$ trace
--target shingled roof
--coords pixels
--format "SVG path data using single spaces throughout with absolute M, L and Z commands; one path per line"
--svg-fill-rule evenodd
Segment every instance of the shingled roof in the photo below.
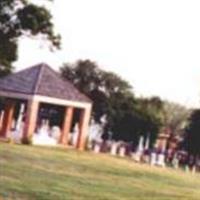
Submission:
M 85 102 L 91 102 L 91 100 L 75 88 L 73 84 L 72 83 L 68 81 L 63 79 L 60 75 L 48 66 L 47 64 L 42 63 L 37 65 L 18 72 L 7 76 L 1 79 L 0 80 L 0 91 L 18 93 L 30 95 L 40 95 L 50 97 L 57 98 L 65 100 Z

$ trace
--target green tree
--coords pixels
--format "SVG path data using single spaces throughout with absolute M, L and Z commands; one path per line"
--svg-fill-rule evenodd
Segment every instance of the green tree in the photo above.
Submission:
M 184 141 L 184 146 L 187 151 L 191 154 L 195 156 L 200 155 L 200 109 L 197 109 L 193 111 L 189 119 L 189 121 L 188 125 L 185 130 L 186 133 Z
M 171 134 L 176 135 L 182 135 L 184 131 L 183 131 L 187 125 L 189 116 L 190 116 L 191 112 L 191 110 L 183 106 L 176 103 L 171 102 L 167 101 L 164 101 L 163 104 L 163 124 L 169 131 L 170 129 Z
M 135 142 L 136 145 L 142 130 L 141 132 L 141 115 L 137 112 L 135 107 L 136 105 L 136 101 L 133 95 L 132 95 L 128 93 L 124 93 L 116 92 L 111 95 L 108 101 L 108 105 L 107 116 L 108 120 L 107 127 L 108 131 L 112 132 L 112 138 L 116 140 L 130 141 Z
M 140 117 L 140 128 L 139 128 L 144 136 L 147 137 L 149 134 L 150 136 L 150 141 L 151 145 L 152 145 L 157 137 L 157 135 L 159 132 L 159 131 L 163 124 L 162 121 L 163 106 L 163 102 L 160 98 L 155 96 L 156 97 L 146 98 L 138 98 L 137 101 L 137 112 L 139 113 Z
M 60 36 L 55 34 L 53 30 L 53 25 L 51 21 L 51 15 L 47 9 L 43 7 L 33 4 L 27 0 L 1 0 L 0 3 L 0 77 L 8 73 L 12 70 L 12 62 L 16 61 L 17 57 L 18 42 L 19 38 L 23 35 L 30 36 L 35 36 L 40 34 L 49 41 L 51 42 L 52 47 L 60 47 Z
M 73 64 L 64 64 L 61 68 L 61 73 L 64 78 L 66 78 L 74 83 L 74 84 L 80 91 L 84 93 L 92 99 L 94 103 L 93 107 L 93 111 L 94 117 L 96 121 L 99 121 L 101 117 L 105 114 L 108 114 L 108 111 L 111 99 L 117 94 L 127 94 L 132 95 L 131 88 L 131 86 L 125 81 L 120 78 L 120 77 L 113 73 L 104 71 L 99 68 L 96 63 L 89 60 L 80 60 Z
M 96 63 L 89 60 L 81 60 L 73 64 L 64 64 L 61 68 L 61 73 L 64 78 L 71 80 L 78 89 L 83 92 L 90 97 L 93 101 L 93 116 L 96 122 L 100 122 L 101 116 L 106 116 L 107 122 L 105 128 L 105 133 L 111 132 L 113 138 L 117 140 L 132 141 L 136 144 L 140 135 L 150 132 L 155 135 L 159 125 L 160 125 L 157 118 L 157 112 L 160 108 L 162 104 L 160 99 L 156 98 L 148 99 L 136 99 L 133 92 L 132 88 L 129 83 L 117 75 L 113 73 L 101 70 Z M 152 143 L 153 141 L 155 137 L 152 137 Z
M 74 83 L 74 84 L 78 89 L 89 97 L 93 100 L 93 116 L 96 121 L 99 122 L 101 117 L 106 113 L 107 103 L 107 98 L 105 93 L 102 87 L 102 72 L 98 67 L 95 62 L 93 62 L 89 60 L 80 60 L 73 64 L 69 64 L 65 63 L 61 68 L 61 73 L 63 77 L 69 80 Z
M 73 64 L 65 63 L 61 68 L 61 72 L 63 77 L 66 78 L 74 83 L 74 84 L 79 90 L 88 95 L 90 95 L 90 92 L 95 90 L 99 90 L 99 89 L 101 86 L 101 82 L 102 72 L 98 67 L 96 63 L 89 60 L 80 60 Z

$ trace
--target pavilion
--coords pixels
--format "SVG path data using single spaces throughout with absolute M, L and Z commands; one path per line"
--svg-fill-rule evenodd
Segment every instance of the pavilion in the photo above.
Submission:
M 37 65 L 18 72 L 7 76 L 1 79 L 0 80 L 0 97 L 3 97 L 5 100 L 4 111 L 4 116 L 2 122 L 2 126 L 0 132 L 0 137 L 8 138 L 10 133 L 13 118 L 16 107 L 16 102 L 20 100 L 24 101 L 26 105 L 26 111 L 24 123 L 23 135 L 23 139 L 28 139 L 33 135 L 36 128 L 38 115 L 39 107 L 41 103 L 45 103 L 55 105 L 63 106 L 65 111 L 64 116 L 63 122 L 61 127 L 60 144 L 67 144 L 70 130 L 71 128 L 74 109 L 80 109 L 79 127 L 79 131 L 76 146 L 77 149 L 83 150 L 85 146 L 88 131 L 88 127 L 90 119 L 91 113 L 92 103 L 90 99 L 80 92 L 74 87 L 72 83 L 63 79 L 58 73 L 51 69 L 48 65 L 42 63 Z

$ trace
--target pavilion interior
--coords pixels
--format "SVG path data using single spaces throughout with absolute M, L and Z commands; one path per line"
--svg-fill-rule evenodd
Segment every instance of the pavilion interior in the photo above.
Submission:
M 49 144 L 53 145 L 60 144 L 65 145 L 72 144 L 77 148 L 81 150 L 85 148 L 86 141 L 88 134 L 88 128 L 91 115 L 92 103 L 90 99 L 82 93 L 69 81 L 62 78 L 60 74 L 59 74 L 50 67 L 44 63 L 39 64 L 9 75 L 0 79 L 0 138 L 9 138 L 13 140 L 17 140 L 23 143 L 31 143 L 41 145 Z
M 70 126 L 68 138 L 67 137 L 66 141 L 62 142 L 61 135 L 62 126 L 64 122 L 65 106 L 58 105 L 46 103 L 40 103 L 37 116 L 37 120 L 34 132 L 33 138 L 36 138 L 37 135 L 42 134 L 45 140 L 52 139 L 52 141 L 54 141 L 58 144 L 62 143 L 76 147 L 78 130 L 78 126 L 80 121 L 81 109 L 79 108 L 75 108 L 73 109 L 73 113 L 72 120 Z M 12 118 L 12 121 L 10 129 L 6 134 L 6 138 L 10 138 L 16 142 L 20 142 L 23 136 L 23 128 L 25 121 L 25 115 L 27 111 L 27 101 L 25 100 L 13 99 L 10 100 L 14 102 L 14 110 Z M 2 131 L 4 118 L 5 116 L 6 98 L 1 99 L 0 114 L 0 131 Z M 41 132 L 43 129 L 44 133 Z M 54 144 L 53 142 L 51 143 Z

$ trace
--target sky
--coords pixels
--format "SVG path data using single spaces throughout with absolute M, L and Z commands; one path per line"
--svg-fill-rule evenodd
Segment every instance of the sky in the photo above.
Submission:
M 56 0 L 52 3 L 41 0 L 32 0 L 41 5 L 45 4 L 52 12 L 56 32 L 60 33 L 62 37 L 62 50 L 53 53 L 49 51 L 48 45 L 41 40 L 22 38 L 20 41 L 18 62 L 14 63 L 17 71 L 41 62 L 47 63 L 57 70 L 65 62 L 72 63 L 79 59 L 89 59 L 96 62 L 102 69 L 114 72 L 121 76 L 124 79 L 130 82 L 137 96 L 159 96 L 163 99 L 176 102 L 191 107 L 200 107 L 200 5 L 200 1 L 190 0 L 103 0 Z

